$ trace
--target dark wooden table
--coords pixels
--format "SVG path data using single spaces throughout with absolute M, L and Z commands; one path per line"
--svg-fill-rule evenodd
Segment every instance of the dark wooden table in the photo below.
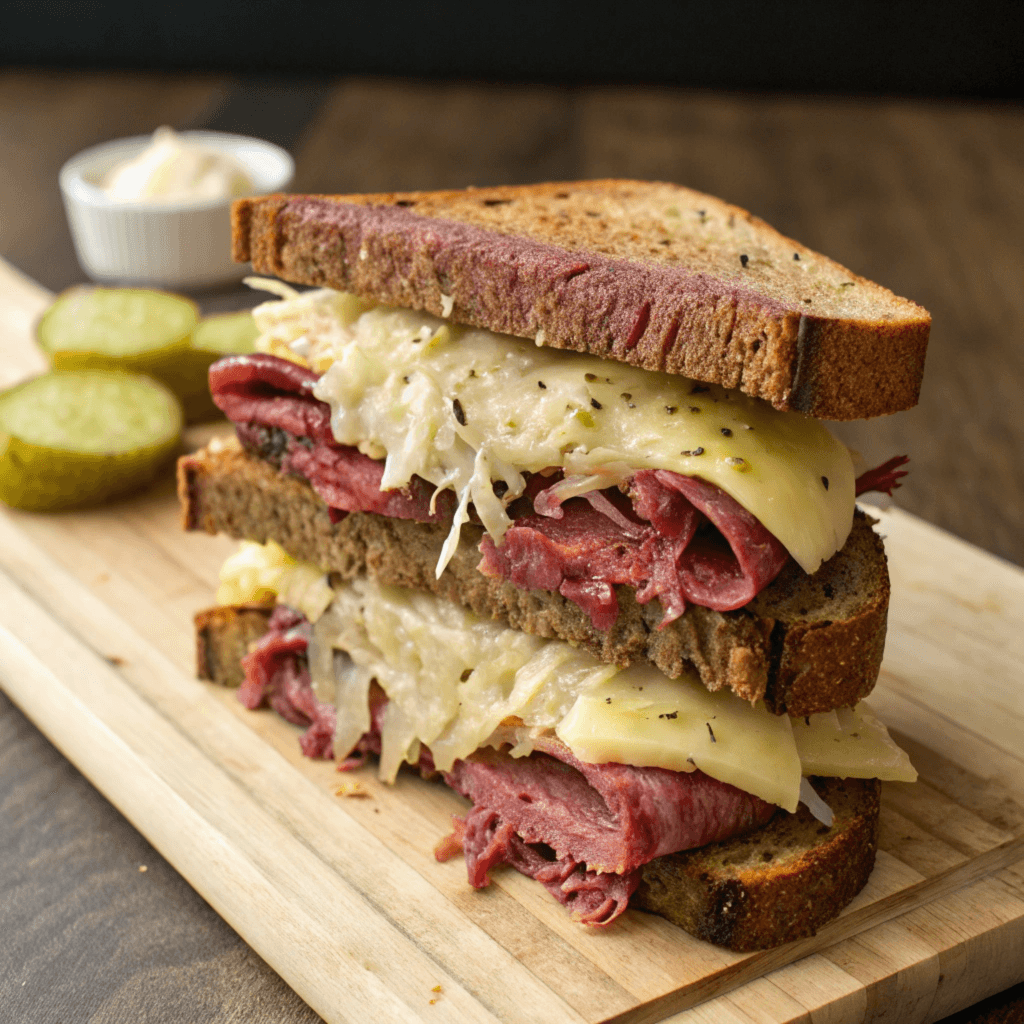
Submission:
M 843 437 L 871 461 L 909 452 L 913 472 L 895 498 L 898 505 L 1014 563 L 1024 564 L 1024 110 L 1014 105 L 706 93 L 640 88 L 577 89 L 356 79 L 344 81 L 0 71 L 0 255 L 54 291 L 84 279 L 73 252 L 55 181 L 61 162 L 89 144 L 169 125 L 257 134 L 287 147 L 297 159 L 296 191 L 337 192 L 450 187 L 613 176 L 670 180 L 708 191 L 748 208 L 791 235 L 931 310 L 934 322 L 922 403 L 909 413 L 840 428 Z M 0 1020 L 55 1024 L 173 1021 L 300 1022 L 318 1019 L 0 692 Z M 1024 1020 L 1024 985 L 946 1020 L 989 1024 Z M 197 296 L 207 311 L 239 307 L 250 301 L 239 288 Z

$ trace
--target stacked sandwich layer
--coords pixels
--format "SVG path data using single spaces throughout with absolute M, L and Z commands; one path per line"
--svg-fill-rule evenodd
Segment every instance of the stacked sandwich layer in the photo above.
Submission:
M 223 361 L 210 372 L 214 399 L 235 424 L 238 440 L 182 460 L 180 478 L 187 525 L 256 542 L 224 568 L 223 607 L 200 618 L 201 675 L 235 680 L 245 650 L 242 698 L 306 726 L 302 749 L 352 767 L 374 753 L 387 780 L 404 764 L 441 777 L 473 804 L 438 854 L 465 853 L 470 883 L 481 886 L 501 862 L 535 878 L 585 922 L 604 925 L 633 901 L 734 949 L 774 944 L 813 931 L 857 892 L 873 862 L 878 778 L 913 778 L 911 766 L 861 700 L 876 682 L 889 588 L 881 545 L 853 503 L 859 487 L 893 487 L 896 467 L 857 478 L 850 454 L 820 424 L 786 408 L 885 411 L 855 393 L 870 375 L 848 367 L 849 394 L 830 380 L 813 399 L 810 372 L 863 348 L 865 331 L 904 350 L 907 378 L 919 375 L 927 315 L 712 199 L 669 186 L 598 183 L 462 194 L 247 201 L 236 210 L 237 253 L 296 282 L 343 286 L 300 295 L 271 282 L 282 298 L 257 309 L 261 355 Z M 672 255 L 632 252 L 635 229 L 655 219 Z M 584 284 L 594 323 L 570 316 Z M 735 268 L 721 263 L 730 239 L 742 248 Z M 919 381 L 889 383 L 898 405 Z M 517 326 L 535 342 L 493 332 Z M 381 306 L 400 293 L 412 310 Z M 784 250 L 800 270 L 773 266 Z

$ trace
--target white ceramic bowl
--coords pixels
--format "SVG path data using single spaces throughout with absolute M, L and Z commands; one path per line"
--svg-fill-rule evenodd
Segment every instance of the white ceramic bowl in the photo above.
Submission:
M 207 200 L 158 204 L 111 200 L 99 186 L 106 173 L 119 163 L 140 154 L 151 142 L 151 135 L 111 141 L 86 149 L 64 164 L 58 178 L 78 259 L 91 279 L 106 283 L 132 283 L 184 289 L 200 289 L 239 280 L 249 269 L 232 261 L 230 239 L 230 200 Z M 246 168 L 253 183 L 252 194 L 256 195 L 285 190 L 294 176 L 294 161 L 284 149 L 259 139 L 217 132 L 191 131 L 180 133 L 183 139 L 230 154 Z

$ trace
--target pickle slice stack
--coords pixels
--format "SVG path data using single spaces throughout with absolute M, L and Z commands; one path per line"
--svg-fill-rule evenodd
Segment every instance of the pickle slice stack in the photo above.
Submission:
M 78 286 L 63 292 L 41 318 L 37 328 L 37 340 L 55 370 L 97 368 L 117 369 L 151 375 L 166 384 L 180 399 L 187 422 L 200 422 L 220 415 L 208 393 L 208 367 L 224 355 L 251 352 L 258 332 L 249 311 L 199 318 L 198 306 L 186 297 L 147 289 L 127 289 Z
M 175 396 L 164 385 L 146 376 L 118 371 L 87 369 L 49 372 L 0 394 L 0 501 L 27 511 L 51 511 L 94 504 L 149 483 L 178 448 L 182 425 L 181 407 Z

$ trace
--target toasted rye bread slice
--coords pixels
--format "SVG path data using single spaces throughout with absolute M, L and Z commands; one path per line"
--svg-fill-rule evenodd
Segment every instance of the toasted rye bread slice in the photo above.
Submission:
M 831 829 L 819 823 L 802 804 L 795 814 L 779 812 L 767 825 L 750 834 L 701 848 L 659 858 L 644 866 L 641 884 L 630 905 L 661 915 L 701 939 L 739 951 L 766 948 L 811 935 L 849 903 L 866 882 L 873 865 L 877 844 L 880 786 L 877 780 L 813 779 L 815 787 L 836 815 Z M 247 606 L 209 608 L 195 616 L 199 677 L 226 686 L 240 686 L 243 675 L 239 662 L 266 628 L 271 608 Z
M 274 606 L 266 604 L 260 605 L 249 604 L 238 606 L 215 606 L 197 613 L 194 619 L 196 634 L 196 669 L 198 678 L 231 687 L 240 686 L 244 678 L 241 659 L 247 655 L 252 645 L 264 635 Z
M 631 904 L 662 916 L 702 939 L 740 952 L 766 948 L 812 935 L 841 911 L 866 884 L 876 855 L 881 786 L 878 780 L 815 778 L 811 783 L 835 814 L 831 829 L 817 821 L 802 804 L 795 814 L 778 813 L 766 826 L 746 836 L 657 859 L 643 867 L 643 880 Z
M 903 411 L 917 403 L 930 325 L 927 311 L 789 239 L 744 210 L 704 194 L 670 184 L 607 180 L 460 191 L 337 196 L 276 196 L 238 200 L 233 209 L 234 255 L 239 262 L 251 260 L 256 271 L 298 283 L 333 287 L 396 306 L 425 310 L 459 322 L 536 340 L 541 343 L 738 388 L 777 407 L 840 421 Z
M 680 619 L 659 630 L 663 612 L 657 600 L 640 606 L 631 587 L 617 587 L 621 615 L 607 634 L 596 630 L 583 610 L 557 593 L 523 590 L 478 572 L 480 528 L 466 524 L 458 550 L 439 580 L 434 570 L 449 527 L 355 513 L 332 525 L 326 505 L 305 480 L 282 475 L 270 465 L 248 454 L 232 438 L 179 460 L 179 489 L 185 527 L 257 541 L 275 540 L 294 557 L 314 563 L 346 580 L 367 572 L 384 583 L 428 591 L 466 607 L 482 618 L 502 619 L 518 630 L 583 646 L 605 662 L 623 664 L 647 660 L 673 678 L 692 665 L 711 691 L 726 686 L 748 701 L 763 699 L 773 712 L 801 716 L 851 705 L 871 692 L 877 678 L 884 644 L 889 587 L 884 549 L 865 516 L 858 513 L 848 544 L 811 577 L 791 561 L 777 579 L 746 608 L 725 613 L 691 605 Z

